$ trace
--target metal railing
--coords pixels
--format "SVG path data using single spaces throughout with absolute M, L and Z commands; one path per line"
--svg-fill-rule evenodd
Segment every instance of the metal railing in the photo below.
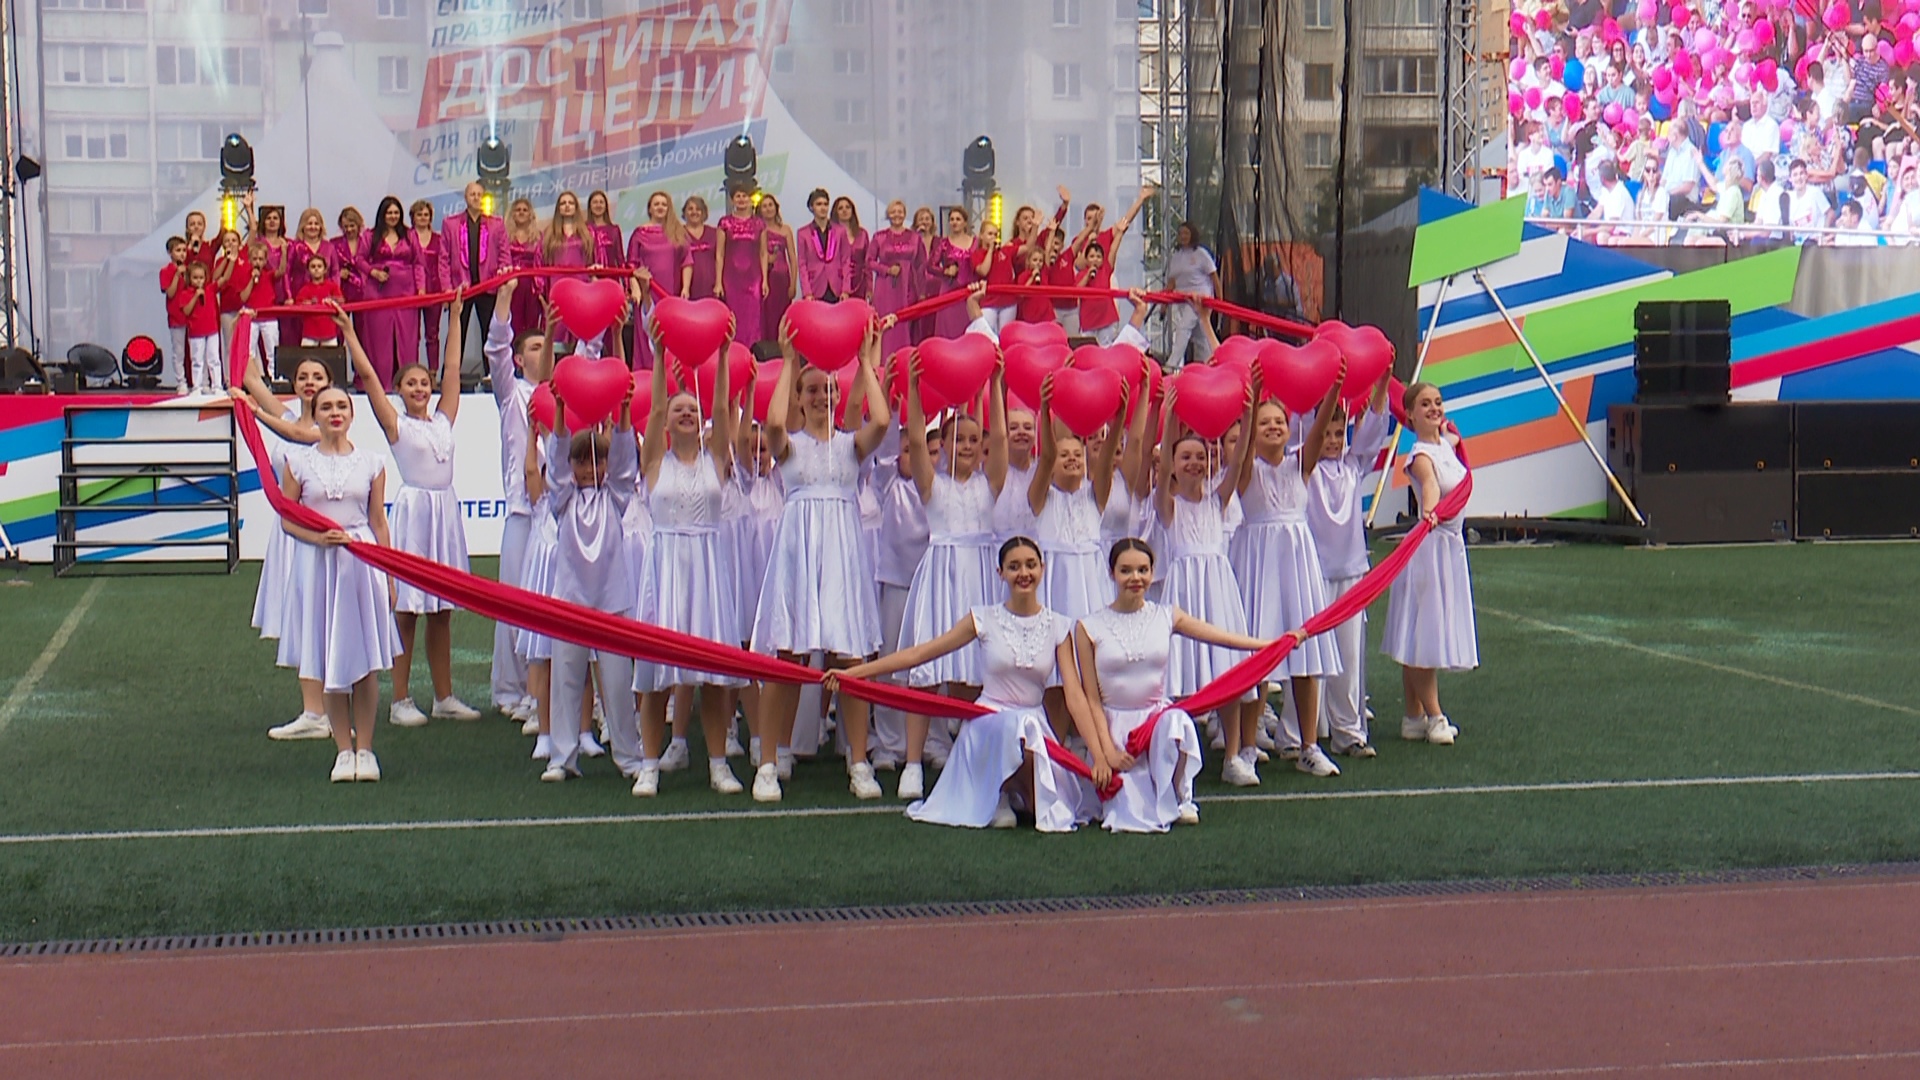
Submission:
M 1586 234 L 1579 238 L 1588 239 L 1605 236 L 1601 242 L 1617 245 L 1665 246 L 1652 241 L 1639 239 L 1634 234 L 1644 232 L 1678 231 L 1711 232 L 1724 234 L 1724 239 L 1737 243 L 1743 240 L 1785 240 L 1789 238 L 1825 238 L 1842 236 L 1875 238 L 1876 244 L 1859 246 L 1880 246 L 1877 241 L 1886 240 L 1886 246 L 1907 246 L 1920 244 L 1920 232 L 1892 232 L 1822 226 L 1759 225 L 1707 220 L 1681 221 L 1644 220 L 1608 221 L 1591 218 L 1529 217 L 1524 219 L 1527 224 Z

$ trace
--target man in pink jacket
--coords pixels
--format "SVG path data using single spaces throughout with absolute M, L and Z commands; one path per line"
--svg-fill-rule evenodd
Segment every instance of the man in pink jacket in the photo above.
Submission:
M 478 181 L 467 184 L 464 192 L 466 212 L 449 216 L 443 222 L 439 247 L 439 280 L 449 288 L 464 287 L 468 288 L 497 275 L 505 269 L 506 229 L 502 218 L 485 213 L 485 190 Z M 469 334 L 463 321 L 462 340 L 480 340 L 490 326 L 496 299 L 493 291 L 479 292 L 469 291 L 465 304 L 465 318 L 478 321 L 478 333 Z
M 831 198 L 825 189 L 815 188 L 809 196 L 808 203 L 813 215 L 812 221 L 796 230 L 795 243 L 798 250 L 802 298 L 833 302 L 848 294 L 851 269 L 851 243 L 844 230 L 829 220 Z

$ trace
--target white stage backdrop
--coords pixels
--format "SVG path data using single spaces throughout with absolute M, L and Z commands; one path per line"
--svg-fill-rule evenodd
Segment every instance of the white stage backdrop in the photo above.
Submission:
M 759 181 L 782 201 L 791 224 L 814 186 L 853 197 L 866 227 L 881 224 L 888 199 L 934 208 L 958 202 L 962 148 L 980 134 L 994 139 L 1008 215 L 1022 202 L 1051 208 L 1058 183 L 1074 191 L 1073 227 L 1085 202 L 1125 208 L 1139 186 L 1141 148 L 1159 144 L 1140 124 L 1137 34 L 1157 8 L 1140 0 L 36 0 L 16 4 L 22 149 L 46 163 L 46 176 L 30 185 L 23 227 L 35 330 L 50 355 L 82 340 L 118 347 L 132 333 L 161 334 L 165 324 L 155 274 L 189 209 L 217 215 L 218 147 L 227 132 L 241 132 L 254 146 L 261 203 L 320 209 L 330 225 L 348 204 L 370 215 L 382 195 L 427 199 L 445 214 L 475 174 L 474 150 L 491 131 L 512 147 L 514 194 L 530 196 L 544 215 L 560 190 L 608 191 L 624 228 L 639 222 L 651 190 L 719 197 L 725 143 L 745 132 L 759 145 Z M 1139 228 L 1121 257 L 1122 281 L 1138 277 Z

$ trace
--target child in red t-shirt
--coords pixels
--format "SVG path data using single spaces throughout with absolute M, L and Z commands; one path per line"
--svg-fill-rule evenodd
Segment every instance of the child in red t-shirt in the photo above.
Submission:
M 344 297 L 338 282 L 328 276 L 326 258 L 316 253 L 307 260 L 308 279 L 295 293 L 293 299 L 296 305 L 324 305 L 331 301 L 343 301 Z M 338 331 L 330 311 L 301 315 L 302 346 L 335 346 L 339 344 Z
M 1050 264 L 1044 243 L 1037 240 L 1025 249 L 1024 267 L 1015 283 L 1022 285 L 1047 285 L 1047 275 Z M 1016 311 L 1016 321 L 1042 323 L 1055 321 L 1053 302 L 1047 296 L 1031 295 L 1019 296 Z
M 220 316 L 217 290 L 210 281 L 208 268 L 202 263 L 188 263 L 186 294 L 182 307 L 186 320 L 186 329 L 191 370 L 191 392 L 197 394 L 215 394 L 225 392 L 224 370 L 220 355 Z
M 276 277 L 272 270 L 270 255 L 265 242 L 256 242 L 246 249 L 242 262 L 234 274 L 235 292 L 238 298 L 237 311 L 257 312 L 276 304 Z M 257 349 L 265 371 L 274 372 L 281 325 L 277 319 L 257 316 L 253 319 L 252 340 L 248 343 L 250 363 Z
M 187 247 L 184 238 L 175 236 L 168 239 L 166 246 L 170 262 L 159 271 L 159 282 L 166 310 L 171 349 L 164 355 L 162 382 L 168 389 L 180 389 L 183 385 L 187 349 L 186 316 L 180 305 L 184 303 L 187 286 L 185 271 L 187 259 Z
M 1111 345 L 1118 334 L 1121 325 L 1115 300 L 1111 297 L 1084 298 L 1080 302 L 1080 331 L 1084 334 L 1092 334 L 1101 345 Z M 1074 284 L 1084 288 L 1113 289 L 1113 264 L 1106 259 L 1107 250 L 1098 238 L 1087 243 L 1083 253 L 1084 269 L 1078 274 Z

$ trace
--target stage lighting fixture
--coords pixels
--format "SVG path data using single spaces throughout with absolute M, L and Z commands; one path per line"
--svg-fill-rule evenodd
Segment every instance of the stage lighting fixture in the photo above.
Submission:
M 154 339 L 145 335 L 136 335 L 127 342 L 121 354 L 121 370 L 128 383 L 138 388 L 152 388 L 157 386 L 163 363 L 160 347 Z
M 511 148 L 494 135 L 490 135 L 479 147 L 476 153 L 477 178 L 485 192 L 485 213 L 496 214 L 496 208 L 506 206 L 511 188 Z
M 987 201 L 986 220 L 990 222 L 997 228 L 1003 227 L 1003 211 L 1004 201 L 1001 192 L 995 191 Z
M 743 188 L 750 191 L 757 190 L 757 150 L 750 137 L 742 133 L 727 145 L 724 155 L 724 189 L 730 193 Z
M 970 194 L 984 194 L 992 191 L 996 188 L 995 177 L 996 166 L 994 149 L 990 138 L 983 135 L 968 145 L 963 152 L 963 179 L 962 190 Z
M 38 178 L 44 173 L 41 165 L 36 159 L 22 155 L 16 159 L 14 167 L 16 179 L 20 182 L 27 182 Z
M 230 133 L 224 139 L 219 152 L 219 165 L 221 180 L 221 227 L 223 231 L 235 231 L 240 227 L 244 196 L 254 189 L 254 154 L 246 139 L 237 133 Z

